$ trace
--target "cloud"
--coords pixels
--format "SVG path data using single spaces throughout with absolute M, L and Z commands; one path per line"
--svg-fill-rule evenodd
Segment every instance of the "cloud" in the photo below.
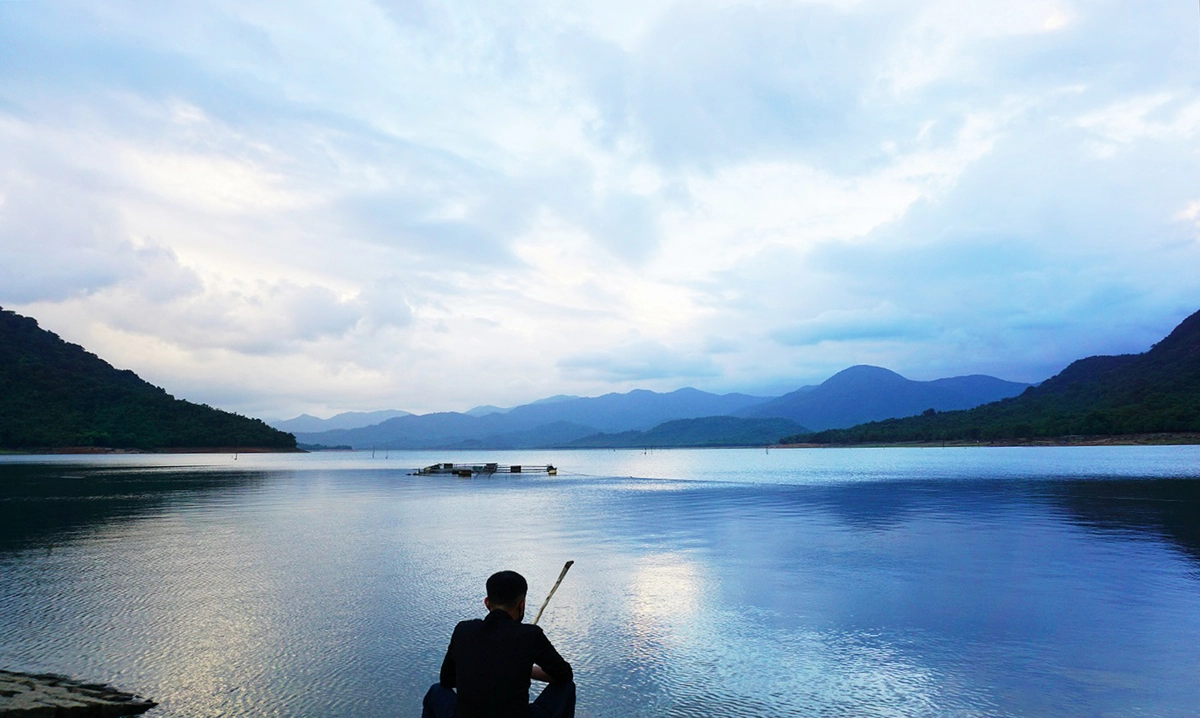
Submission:
M 86 294 L 119 282 L 137 270 L 132 263 L 135 253 L 134 245 L 119 238 L 107 223 L 103 211 L 92 215 L 93 208 L 74 206 L 68 201 L 61 207 L 30 208 L 18 194 L 8 192 L 0 209 L 0 296 L 5 304 L 21 304 L 43 300 L 61 300 L 81 294 Z
M 360 293 L 356 300 L 363 308 L 363 316 L 373 322 L 376 327 L 406 327 L 414 321 L 414 313 L 402 280 L 395 276 L 388 276 L 380 279 Z
M 195 271 L 181 264 L 173 251 L 169 248 L 151 243 L 146 243 L 134 250 L 131 258 L 138 271 L 128 276 L 122 284 L 136 286 L 138 294 L 147 302 L 156 306 L 161 306 L 166 303 L 197 297 L 204 289 L 203 281 Z
M 1037 381 L 1086 352 L 1138 350 L 1200 304 L 1190 268 L 1200 265 L 1194 170 L 1200 160 L 1200 97 L 1195 86 L 1194 8 L 1168 4 L 860 0 L 831 1 L 502 3 L 350 2 L 157 4 L 118 1 L 84 6 L 0 2 L 0 301 L 168 387 L 273 415 L 398 406 L 412 410 L 515 404 L 556 393 L 599 394 L 644 382 L 662 390 L 689 383 L 723 391 L 814 382 L 851 363 L 880 363 L 915 378 L 978 371 Z
M 565 356 L 557 362 L 557 367 L 566 377 L 615 382 L 623 382 L 668 379 L 682 379 L 689 380 L 720 375 L 719 369 L 710 356 L 696 352 L 678 352 L 656 342 L 644 341 L 628 345 L 609 351 Z
M 125 283 L 140 283 L 147 299 L 161 301 L 191 294 L 199 289 L 199 281 L 194 272 L 179 266 L 172 250 L 150 240 L 138 240 L 123 233 L 118 217 L 104 201 L 103 192 L 88 191 L 65 181 L 53 185 L 40 177 L 26 177 L 8 184 L 0 198 L 0 301 L 12 304 L 65 300 L 94 294 Z
M 772 336 L 782 344 L 793 346 L 807 346 L 828 342 L 846 342 L 891 340 L 911 342 L 930 338 L 936 333 L 936 325 L 929 319 L 904 312 L 889 304 L 885 304 L 868 311 L 827 311 L 812 319 L 779 329 Z
M 135 306 L 153 297 L 147 295 L 145 283 L 129 287 L 129 292 L 112 292 L 105 299 L 127 307 L 119 313 L 126 321 L 114 322 L 114 326 L 198 349 L 223 349 L 249 354 L 287 355 L 302 351 L 315 343 L 346 338 L 352 333 L 370 334 L 409 326 L 414 318 L 402 286 L 382 280 L 353 295 L 343 295 L 328 287 L 313 284 L 301 285 L 289 282 L 228 285 L 214 280 L 200 291 L 167 302 L 155 301 L 155 311 L 148 316 L 132 311 Z

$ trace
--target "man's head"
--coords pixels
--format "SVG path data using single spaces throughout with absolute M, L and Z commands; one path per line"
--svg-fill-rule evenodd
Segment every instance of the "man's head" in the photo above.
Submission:
M 489 610 L 503 610 L 510 614 L 515 620 L 519 621 L 523 618 L 525 609 L 525 599 L 528 587 L 525 578 L 514 571 L 505 570 L 496 573 L 489 577 L 486 584 L 487 594 L 484 603 Z

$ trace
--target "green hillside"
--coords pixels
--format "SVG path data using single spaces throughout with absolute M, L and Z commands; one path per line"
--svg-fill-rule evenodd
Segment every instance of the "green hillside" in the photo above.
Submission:
M 138 449 L 244 447 L 295 449 L 295 438 L 256 420 L 175 398 L 127 370 L 118 370 L 84 349 L 40 328 L 35 320 L 0 308 L 0 449 L 32 449 L 85 446 Z
M 783 438 L 783 443 L 874 443 L 1028 439 L 1068 436 L 1108 436 L 1168 432 L 1200 432 L 1200 311 L 1185 319 L 1172 333 L 1144 354 L 1090 357 L 1072 363 L 1063 372 L 1018 396 L 965 411 L 927 412 L 921 416 L 862 424 L 854 427 Z

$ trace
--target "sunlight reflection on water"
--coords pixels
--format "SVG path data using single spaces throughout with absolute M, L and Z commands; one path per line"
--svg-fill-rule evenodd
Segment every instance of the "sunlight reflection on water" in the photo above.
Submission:
M 511 461 L 562 466 L 560 478 L 531 475 L 466 481 L 407 476 L 403 470 L 442 459 L 425 454 L 262 456 L 56 458 L 46 463 L 0 459 L 0 665 L 19 670 L 56 671 L 120 684 L 163 702 L 151 715 L 415 715 L 456 620 L 480 613 L 483 578 L 500 567 L 518 568 L 530 579 L 533 613 L 567 557 L 577 562 L 541 623 L 580 676 L 580 716 L 864 715 L 869 716 L 1190 715 L 1199 702 L 1200 620 L 1197 453 L 1192 447 L 1112 447 L 1132 451 L 914 450 L 817 451 L 525 452 Z

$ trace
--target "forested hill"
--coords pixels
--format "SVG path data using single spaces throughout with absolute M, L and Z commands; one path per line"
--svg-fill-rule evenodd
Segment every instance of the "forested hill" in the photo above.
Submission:
M 79 346 L 65 342 L 56 335 L 40 328 L 35 320 L 0 308 L 0 449 L 30 449 L 87 446 L 136 449 L 246 447 L 295 449 L 295 438 L 256 420 L 175 398 L 127 370 L 118 370 Z
M 1200 311 L 1190 316 L 1150 350 L 1138 355 L 1096 356 L 1076 361 L 1056 376 L 1018 396 L 965 411 L 929 412 L 921 416 L 863 424 L 845 429 L 823 431 L 812 435 L 786 437 L 783 442 L 844 443 L 879 443 L 966 440 L 1006 440 L 1077 435 L 1120 435 L 1167 432 L 1200 432 Z

